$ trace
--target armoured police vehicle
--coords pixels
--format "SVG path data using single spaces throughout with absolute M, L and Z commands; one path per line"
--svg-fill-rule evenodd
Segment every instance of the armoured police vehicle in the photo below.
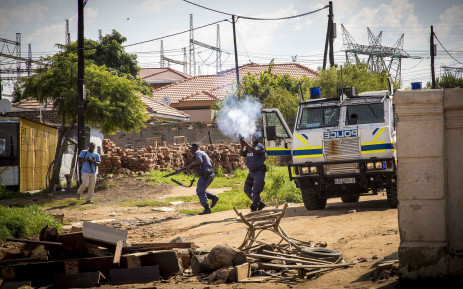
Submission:
M 392 85 L 389 90 L 363 93 L 346 97 L 345 93 L 337 98 L 324 99 L 319 97 L 315 99 L 312 93 L 311 99 L 300 103 L 294 130 L 290 130 L 278 109 L 267 109 L 263 110 L 264 135 L 267 154 L 272 156 L 286 156 L 291 157 L 292 161 L 288 166 L 290 180 L 295 181 L 296 186 L 300 189 L 305 207 L 309 210 L 324 209 L 328 198 L 340 197 L 344 203 L 358 202 L 361 195 L 370 194 L 377 194 L 379 190 L 386 189 L 388 202 L 391 207 L 397 207 L 396 163 L 396 153 L 395 148 L 396 136 Z

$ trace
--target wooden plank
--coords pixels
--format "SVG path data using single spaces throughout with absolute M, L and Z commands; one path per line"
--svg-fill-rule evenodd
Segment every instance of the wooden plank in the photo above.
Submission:
M 6 241 L 19 242 L 33 244 L 47 245 L 54 246 L 60 246 L 63 244 L 59 242 L 57 242 L 41 241 L 24 239 L 10 238 L 6 238 Z
M 31 286 L 32 282 L 30 281 L 15 281 L 9 282 L 11 281 L 6 282 L 5 280 L 2 285 L 2 281 L 0 278 L 0 289 L 14 289 L 21 288 L 24 286 L 29 288 L 33 288 Z
M 271 277 L 272 276 L 255 276 L 253 277 L 247 278 L 240 281 L 238 282 L 243 283 L 263 283 L 268 281 Z
M 113 266 L 118 267 L 120 266 L 121 252 L 122 254 L 123 241 L 121 240 L 117 242 L 116 248 L 113 261 Z
M 55 275 L 54 283 L 54 287 L 61 288 L 87 288 L 101 285 L 100 284 L 100 280 L 105 278 L 102 273 L 98 271 L 96 272 L 90 272 L 74 274 L 59 274 Z
M 240 282 L 250 277 L 250 264 L 247 262 L 243 264 L 235 267 L 236 271 L 236 282 Z
M 128 233 L 127 231 L 114 228 L 86 221 L 83 221 L 82 232 L 85 238 L 90 240 L 94 240 L 112 245 L 116 245 L 118 241 L 123 240 L 123 246 L 125 246 Z
M 111 284 L 123 284 L 142 283 L 146 283 L 160 280 L 160 274 L 158 265 L 154 266 L 146 266 L 134 268 L 127 268 L 111 269 L 110 274 L 110 280 Z

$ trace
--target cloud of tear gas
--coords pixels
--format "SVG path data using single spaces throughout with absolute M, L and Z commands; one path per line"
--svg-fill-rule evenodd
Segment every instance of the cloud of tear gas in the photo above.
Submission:
M 233 140 L 237 140 L 239 135 L 249 139 L 251 133 L 255 132 L 257 128 L 257 121 L 261 114 L 262 105 L 256 100 L 248 96 L 244 99 L 237 99 L 234 95 L 224 100 L 220 109 L 217 114 L 217 121 L 218 127 L 223 134 Z

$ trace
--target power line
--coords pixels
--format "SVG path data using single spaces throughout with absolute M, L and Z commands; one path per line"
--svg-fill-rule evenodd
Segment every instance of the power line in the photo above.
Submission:
M 123 46 L 124 48 L 141 44 L 158 40 L 174 36 L 189 32 L 190 32 L 190 30 L 186 30 L 184 31 L 156 38 L 149 40 L 138 42 L 136 43 Z M 208 24 L 198 27 L 197 27 L 192 30 L 195 30 L 213 25 L 223 22 L 227 21 L 229 20 L 225 19 L 223 20 L 217 21 L 213 23 Z
M 315 10 L 301 14 L 292 16 L 273 18 L 262 18 L 254 17 L 242 16 L 229 13 L 217 10 L 200 5 L 187 0 L 181 0 L 185 2 L 204 9 L 218 13 L 230 16 L 234 16 L 238 18 L 253 20 L 271 21 L 276 20 L 284 20 L 296 18 L 312 14 L 320 11 L 329 7 L 329 5 L 327 5 L 323 7 L 316 10 Z
M 436 35 L 433 36 L 437 39 L 437 40 L 441 46 L 449 56 L 460 64 L 463 65 L 463 63 L 454 58 L 447 50 L 442 44 Z

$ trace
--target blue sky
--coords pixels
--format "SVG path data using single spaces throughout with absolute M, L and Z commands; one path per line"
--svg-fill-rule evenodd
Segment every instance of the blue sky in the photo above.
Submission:
M 463 66 L 456 61 L 463 62 L 463 0 L 422 1 L 414 0 L 373 0 L 367 1 L 353 0 L 333 2 L 334 20 L 337 24 L 337 37 L 334 43 L 335 63 L 343 65 L 346 56 L 342 50 L 343 43 L 340 23 L 344 25 L 358 44 L 368 44 L 367 26 L 375 35 L 383 31 L 382 45 L 392 46 L 404 32 L 404 48 L 410 55 L 422 57 L 421 59 L 407 59 L 402 61 L 402 78 L 405 88 L 411 82 L 420 81 L 424 83 L 430 79 L 429 39 L 430 25 L 434 25 L 436 35 L 444 46 L 457 61 L 453 60 L 438 43 L 438 54 L 436 60 L 436 74 L 440 74 L 440 65 Z M 104 35 L 115 29 L 127 38 L 127 45 L 156 38 L 189 29 L 192 13 L 194 28 L 231 17 L 203 9 L 179 0 L 88 0 L 85 10 L 85 37 L 96 40 L 100 29 Z M 290 63 L 296 55 L 297 62 L 315 69 L 322 65 L 328 9 L 292 20 L 276 21 L 256 21 L 239 19 L 236 25 L 240 66 L 251 61 L 266 65 L 273 57 L 276 63 Z M 71 41 L 77 40 L 77 0 L 0 0 L 0 38 L 16 40 L 16 33 L 21 33 L 21 57 L 28 57 L 28 44 L 31 44 L 33 59 L 52 54 L 58 51 L 54 44 L 65 42 L 65 20 L 69 18 Z M 201 0 L 194 3 L 232 14 L 256 17 L 279 17 L 295 15 L 314 10 L 327 5 L 329 1 L 293 0 L 277 1 L 273 0 L 235 1 L 215 0 Z M 153 41 L 125 48 L 129 53 L 137 53 L 140 67 L 160 67 L 160 41 Z M 220 29 L 223 69 L 234 68 L 233 40 L 232 27 L 230 22 L 221 22 Z M 163 39 L 165 57 L 183 61 L 182 47 L 188 47 L 189 33 Z M 201 74 L 214 74 L 216 70 L 216 53 L 201 47 L 196 47 L 196 61 Z M 215 46 L 218 27 L 214 25 L 193 32 L 196 40 Z M 182 66 L 172 64 L 172 68 L 182 71 Z M 4 82 L 6 92 L 11 84 Z M 7 65 L 2 57 L 2 66 Z

